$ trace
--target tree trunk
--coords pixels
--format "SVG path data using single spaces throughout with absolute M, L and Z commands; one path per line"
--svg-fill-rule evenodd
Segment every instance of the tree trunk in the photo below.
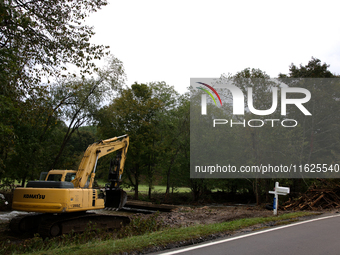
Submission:
M 149 187 L 148 196 L 149 199 L 151 199 L 151 193 L 152 189 L 150 185 Z
M 151 195 L 153 183 L 153 170 L 151 164 L 149 164 L 148 175 L 148 181 L 149 187 L 148 194 L 148 198 L 151 199 Z
M 166 195 L 170 193 L 170 178 L 172 167 L 173 164 L 176 158 L 180 148 L 178 147 L 175 154 L 173 156 L 170 162 L 170 163 L 167 173 L 167 180 Z
M 138 192 L 139 194 L 138 187 L 138 181 L 136 181 L 136 185 L 134 187 L 135 190 L 134 199 L 138 200 Z
M 168 195 L 170 192 L 170 178 L 171 166 L 170 164 L 168 171 L 167 172 L 167 176 L 166 174 L 167 178 L 167 183 L 165 195 Z
M 26 178 L 26 174 L 22 179 L 21 187 L 24 187 L 25 186 Z
M 139 168 L 137 167 L 135 174 L 135 187 L 134 185 L 135 191 L 134 197 L 137 201 L 139 197 L 139 189 L 138 191 L 139 183 L 139 173 L 138 175 Z

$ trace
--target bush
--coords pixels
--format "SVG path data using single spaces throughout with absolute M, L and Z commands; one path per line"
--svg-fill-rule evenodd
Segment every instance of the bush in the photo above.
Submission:
M 129 224 L 125 226 L 120 230 L 118 234 L 118 238 L 121 238 L 133 236 L 140 235 L 160 230 L 164 225 L 163 221 L 158 221 L 157 219 L 159 215 L 159 211 L 158 213 L 153 214 L 149 217 L 145 218 L 143 218 L 140 216 L 133 218 Z

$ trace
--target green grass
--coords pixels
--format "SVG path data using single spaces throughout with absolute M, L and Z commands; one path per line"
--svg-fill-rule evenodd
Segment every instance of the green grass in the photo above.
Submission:
M 162 185 L 154 185 L 152 191 L 154 193 L 165 193 L 166 189 L 166 186 Z M 138 186 L 138 189 L 140 193 L 148 193 L 149 189 L 149 186 L 144 184 L 142 184 Z M 174 192 L 183 193 L 191 192 L 190 188 L 184 187 L 179 187 L 174 189 Z M 97 183 L 101 186 L 104 186 L 107 182 L 101 179 L 96 179 Z M 132 188 L 125 188 L 123 189 L 129 193 L 133 193 Z
M 166 189 L 166 186 L 156 185 L 155 185 L 152 190 L 152 192 L 163 193 L 165 193 Z M 175 192 L 184 193 L 192 191 L 190 189 L 190 188 L 183 187 L 179 187 L 174 190 Z M 146 193 L 150 190 L 149 189 L 148 185 L 140 185 L 138 186 L 139 192 Z
M 70 245 L 51 250 L 37 252 L 32 254 L 79 254 L 84 255 L 89 254 L 114 254 L 134 251 L 136 250 L 140 252 L 148 248 L 155 246 L 163 247 L 170 243 L 173 243 L 193 240 L 206 237 L 213 234 L 229 232 L 252 226 L 259 224 L 275 221 L 279 221 L 279 224 L 283 224 L 282 220 L 287 220 L 287 224 L 293 220 L 303 216 L 314 215 L 316 213 L 306 212 L 297 212 L 295 213 L 284 214 L 276 217 L 254 218 L 239 219 L 234 221 L 204 225 L 197 225 L 184 228 L 174 228 L 150 233 L 139 236 L 135 236 L 121 239 L 104 241 L 94 240 L 82 245 Z

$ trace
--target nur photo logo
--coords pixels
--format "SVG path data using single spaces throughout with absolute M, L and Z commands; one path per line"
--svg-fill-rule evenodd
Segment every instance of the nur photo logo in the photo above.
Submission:
M 293 105 L 296 107 L 306 116 L 312 115 L 303 104 L 305 104 L 310 101 L 311 97 L 310 91 L 304 88 L 296 87 L 276 87 L 274 86 L 270 88 L 271 98 L 271 106 L 266 109 L 255 109 L 254 102 L 253 87 L 246 87 L 247 100 L 247 104 L 245 104 L 245 96 L 240 88 L 232 84 L 218 84 L 217 88 L 222 89 L 222 96 L 226 90 L 230 92 L 232 96 L 232 101 L 233 115 L 245 115 L 246 111 L 259 116 L 267 116 L 272 114 L 277 110 L 279 103 L 279 98 L 281 105 L 281 116 L 287 116 L 287 105 Z M 230 123 L 231 127 L 234 125 L 242 125 L 245 127 L 247 123 L 249 127 L 262 127 L 265 123 L 270 122 L 272 127 L 274 127 L 276 122 L 281 122 L 281 126 L 286 127 L 294 127 L 298 124 L 296 120 L 283 118 L 283 120 L 277 119 L 260 119 L 244 120 L 240 122 L 233 122 L 233 119 L 229 120 L 220 118 L 220 119 L 213 119 L 213 126 Z M 195 82 L 202 85 L 205 87 L 195 87 L 207 93 L 211 97 L 217 107 L 217 103 L 211 91 L 215 94 L 219 101 L 222 107 L 222 101 L 220 96 L 214 87 L 206 83 L 200 82 Z M 201 115 L 207 115 L 207 99 L 206 94 L 201 94 Z

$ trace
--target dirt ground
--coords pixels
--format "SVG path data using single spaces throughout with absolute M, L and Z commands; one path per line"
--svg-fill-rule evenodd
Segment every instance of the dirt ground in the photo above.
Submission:
M 173 209 L 172 212 L 161 212 L 158 217 L 158 221 L 162 221 L 166 225 L 172 227 L 183 227 L 200 224 L 206 224 L 219 223 L 244 218 L 260 217 L 264 217 L 273 216 L 273 211 L 264 209 L 262 207 L 250 206 L 202 206 L 198 207 L 194 206 L 177 206 L 177 208 Z M 146 218 L 151 216 L 140 213 L 128 215 L 131 217 L 139 217 Z M 286 212 L 280 211 L 279 214 L 288 213 Z
M 183 206 L 179 206 L 171 212 L 161 212 L 158 217 L 158 220 L 162 221 L 166 225 L 174 227 L 195 225 L 198 224 L 209 224 L 213 223 L 229 221 L 242 218 L 272 216 L 273 212 L 252 206 L 246 207 L 248 206 L 207 206 L 195 207 Z M 11 218 L 17 215 L 13 212 L 8 212 L 0 217 L 0 235 L 1 235 L 8 231 L 9 222 Z M 130 214 L 122 214 L 130 217 L 150 217 L 150 214 L 146 214 L 138 213 L 133 214 L 129 213 Z M 99 210 L 98 209 L 97 213 L 104 214 L 117 214 L 119 215 L 123 213 L 113 211 Z
M 187 226 L 199 224 L 204 224 L 219 223 L 243 218 L 260 217 L 273 216 L 273 211 L 264 210 L 260 208 L 252 207 L 237 206 L 233 207 L 223 207 L 205 206 L 196 208 L 194 207 L 179 207 L 172 212 L 168 213 L 161 213 L 159 217 L 166 225 L 175 226 Z

